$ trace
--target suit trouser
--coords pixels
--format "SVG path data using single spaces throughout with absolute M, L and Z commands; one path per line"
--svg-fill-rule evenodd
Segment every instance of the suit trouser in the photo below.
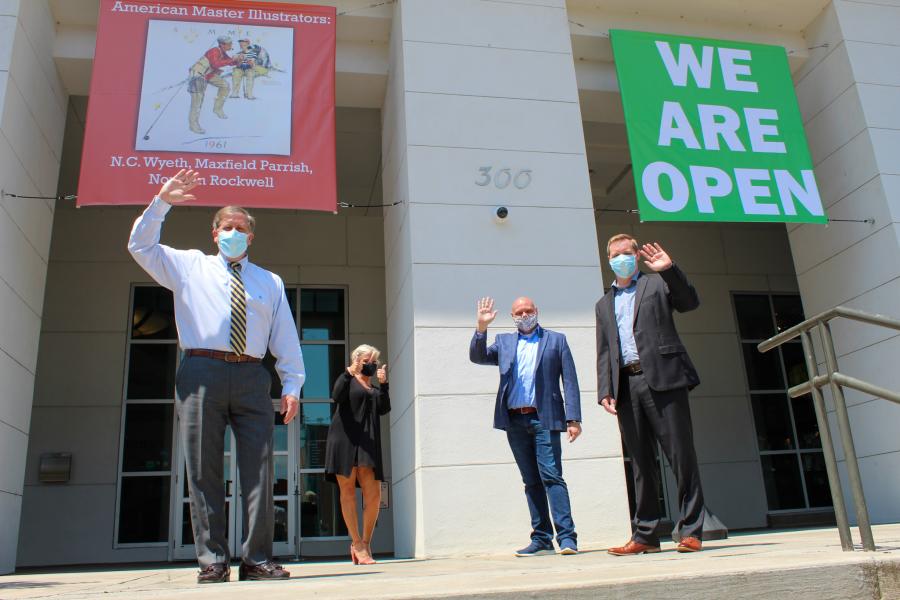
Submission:
M 243 512 L 242 556 L 245 563 L 252 565 L 271 559 L 274 530 L 273 473 L 273 447 L 274 413 L 270 397 L 271 376 L 260 363 L 232 363 L 210 358 L 186 356 L 180 366 L 176 381 L 176 398 L 181 438 L 185 453 L 192 526 L 197 556 L 201 567 L 231 560 L 226 533 L 228 515 L 226 509 L 223 464 L 225 426 L 230 424 L 235 435 Z
M 635 491 L 635 514 L 633 520 L 633 540 L 645 544 L 659 546 L 658 530 L 661 518 L 658 493 L 659 487 L 655 445 L 658 441 L 676 477 L 681 518 L 679 524 L 682 536 L 701 538 L 703 521 L 704 503 L 693 437 L 688 391 L 684 388 L 667 391 L 657 391 L 650 388 L 643 374 L 629 375 L 622 373 L 616 407 L 621 435 L 631 457 Z

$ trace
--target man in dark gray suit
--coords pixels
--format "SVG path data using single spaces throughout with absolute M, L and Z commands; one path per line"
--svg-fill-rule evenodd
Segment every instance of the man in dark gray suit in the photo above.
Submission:
M 537 309 L 532 300 L 521 296 L 513 304 L 511 313 L 518 332 L 497 334 L 494 344 L 487 345 L 487 327 L 497 316 L 492 298 L 483 298 L 478 302 L 476 330 L 470 344 L 470 360 L 476 364 L 500 366 L 500 383 L 495 403 L 494 428 L 505 430 L 512 453 L 522 476 L 532 524 L 531 544 L 515 552 L 516 556 L 525 557 L 553 553 L 554 526 L 561 555 L 577 555 L 577 541 L 567 486 L 563 478 L 560 433 L 566 430 L 569 442 L 573 442 L 581 433 L 580 393 L 573 358 L 564 335 L 541 327 L 538 323 Z M 563 386 L 564 397 L 560 389 L 560 380 Z
M 636 506 L 633 522 L 634 536 L 623 546 L 609 549 L 609 553 L 620 556 L 660 552 L 659 531 L 660 519 L 655 444 L 660 444 L 677 480 L 681 520 L 677 526 L 681 537 L 676 549 L 679 553 L 700 551 L 704 512 L 704 503 L 693 439 L 688 391 L 699 384 L 699 377 L 678 335 L 673 318 L 673 311 L 686 312 L 699 307 L 699 298 L 694 288 L 659 244 L 645 244 L 640 249 L 634 237 L 621 233 L 608 240 L 607 249 L 610 265 L 617 277 L 611 288 L 596 304 L 598 400 L 607 412 L 617 415 L 622 438 L 632 459 Z M 639 255 L 653 274 L 641 274 L 637 261 Z

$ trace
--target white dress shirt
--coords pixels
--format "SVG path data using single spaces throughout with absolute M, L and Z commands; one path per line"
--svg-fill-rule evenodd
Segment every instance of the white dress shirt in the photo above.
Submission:
M 160 284 L 173 292 L 176 323 L 180 345 L 184 349 L 208 349 L 230 352 L 231 306 L 231 276 L 226 258 L 221 255 L 207 255 L 198 250 L 178 250 L 159 243 L 162 223 L 171 206 L 156 196 L 135 222 L 129 240 L 128 249 L 138 264 Z M 246 256 L 240 262 L 242 280 L 246 291 L 247 319 L 246 354 L 260 358 L 264 357 L 267 347 L 276 358 L 276 368 L 283 386 L 282 394 L 298 397 L 305 378 L 305 370 L 296 325 L 285 296 L 284 285 L 280 277 L 249 262 Z

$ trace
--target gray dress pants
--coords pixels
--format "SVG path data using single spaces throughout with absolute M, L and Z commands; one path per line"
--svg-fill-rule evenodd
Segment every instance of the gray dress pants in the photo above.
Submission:
M 185 356 L 179 368 L 176 380 L 176 405 L 179 419 L 181 440 L 185 452 L 192 525 L 198 562 L 202 568 L 214 563 L 228 563 L 231 559 L 226 535 L 227 519 L 223 466 L 224 438 L 226 427 L 229 423 L 235 435 L 243 514 L 242 556 L 245 563 L 254 565 L 271 559 L 274 530 L 273 475 L 272 439 L 274 427 L 274 413 L 270 397 L 271 378 L 267 370 L 259 363 L 230 363 L 213 358 Z

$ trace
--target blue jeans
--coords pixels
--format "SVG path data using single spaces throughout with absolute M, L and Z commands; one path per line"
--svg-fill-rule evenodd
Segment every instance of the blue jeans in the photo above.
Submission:
M 558 544 L 567 539 L 575 543 L 577 538 L 572 517 L 568 490 L 562 475 L 560 432 L 550 431 L 543 426 L 535 413 L 523 414 L 510 414 L 507 438 L 522 477 L 533 529 L 531 539 L 548 547 L 552 547 L 554 525 Z

